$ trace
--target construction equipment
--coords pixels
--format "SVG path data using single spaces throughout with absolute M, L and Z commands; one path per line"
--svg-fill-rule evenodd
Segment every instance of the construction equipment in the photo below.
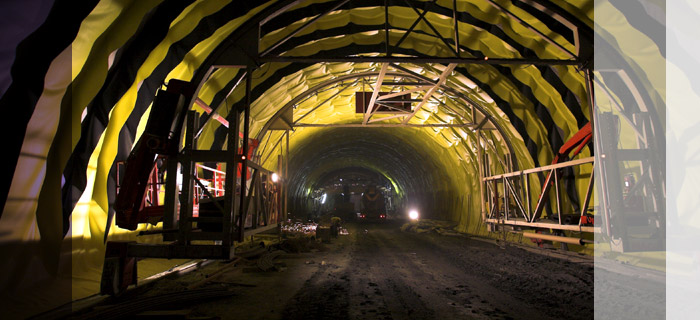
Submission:
M 362 221 L 386 221 L 386 208 L 382 192 L 377 189 L 373 184 L 363 193 L 362 204 L 363 208 L 360 217 Z
M 592 140 L 592 127 L 590 121 L 560 147 L 551 164 L 537 168 L 491 175 L 489 166 L 484 167 L 483 190 L 488 194 L 484 198 L 484 207 L 487 211 L 486 216 L 487 229 L 491 231 L 500 230 L 506 231 L 531 229 L 538 230 L 551 230 L 561 234 L 565 231 L 574 231 L 588 233 L 595 232 L 601 228 L 593 224 L 593 217 L 588 213 L 592 210 L 589 206 L 592 195 L 593 185 L 593 173 L 590 174 L 586 194 L 581 204 L 576 208 L 574 201 L 570 196 L 571 205 L 579 212 L 569 213 L 570 209 L 565 208 L 562 190 L 560 184 L 562 177 L 562 171 L 584 166 L 593 166 L 594 157 L 574 159 Z M 541 179 L 542 187 L 533 208 L 531 203 L 532 191 L 530 185 L 531 179 Z M 577 239 L 567 239 L 561 243 L 582 243 Z M 537 241 L 545 240 L 552 241 L 553 237 L 546 238 L 538 237 Z M 549 207 L 547 216 L 543 219 L 543 212 Z M 488 156 L 484 155 L 484 163 L 488 163 Z M 534 238 L 538 233 L 525 235 Z
M 165 90 L 159 90 L 154 101 L 144 133 L 134 147 L 126 162 L 116 164 L 119 180 L 115 205 L 116 225 L 124 229 L 135 230 L 143 223 L 156 224 L 162 222 L 162 229 L 143 231 L 139 235 L 161 234 L 164 244 L 147 244 L 134 242 L 108 241 L 103 270 L 101 293 L 118 294 L 136 282 L 136 259 L 144 257 L 158 258 L 219 259 L 233 259 L 234 241 L 241 241 L 247 236 L 266 231 L 276 231 L 282 218 L 282 181 L 273 180 L 273 172 L 257 164 L 254 156 L 259 141 L 248 138 L 248 125 L 240 132 L 241 111 L 248 113 L 249 105 L 243 110 L 232 110 L 226 123 L 228 137 L 237 137 L 228 141 L 227 150 L 198 150 L 196 132 L 201 130 L 198 113 L 190 108 L 196 95 L 196 87 L 185 81 L 170 80 Z

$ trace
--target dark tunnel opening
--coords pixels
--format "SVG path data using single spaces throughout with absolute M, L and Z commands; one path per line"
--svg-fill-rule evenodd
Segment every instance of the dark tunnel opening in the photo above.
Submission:
M 421 210 L 426 218 L 449 220 L 453 217 L 449 214 L 455 210 L 453 198 L 458 197 L 448 170 L 435 155 L 420 146 L 425 141 L 420 141 L 420 131 L 407 128 L 394 129 L 380 128 L 357 129 L 353 128 L 318 129 L 308 138 L 295 147 L 290 156 L 290 201 L 290 212 L 294 215 L 302 217 L 307 216 L 314 210 L 314 191 L 328 184 L 328 180 L 343 173 L 353 173 L 374 174 L 376 184 L 384 183 L 395 197 L 392 207 L 396 216 L 400 217 L 410 208 Z M 402 134 L 414 135 L 414 141 L 402 139 Z

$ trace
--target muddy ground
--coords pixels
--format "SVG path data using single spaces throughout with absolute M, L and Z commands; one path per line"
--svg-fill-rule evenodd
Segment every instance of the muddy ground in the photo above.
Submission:
M 584 256 L 534 253 L 540 249 L 525 250 L 515 246 L 501 246 L 487 241 L 428 233 L 419 234 L 401 231 L 398 223 L 370 225 L 349 225 L 350 235 L 340 237 L 316 252 L 279 254 L 274 260 L 276 268 L 263 273 L 253 262 L 240 262 L 214 278 L 207 277 L 227 264 L 216 262 L 179 277 L 161 280 L 137 294 L 120 298 L 116 302 L 193 288 L 227 288 L 233 292 L 231 296 L 202 302 L 169 306 L 168 309 L 186 309 L 190 317 L 208 317 L 226 319 L 588 319 L 593 318 L 593 260 Z

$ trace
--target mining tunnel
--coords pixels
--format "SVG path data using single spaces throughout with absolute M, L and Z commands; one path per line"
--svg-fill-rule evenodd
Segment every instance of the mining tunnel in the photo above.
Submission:
M 596 315 L 663 316 L 663 290 L 654 279 L 662 278 L 665 220 L 663 92 L 652 76 L 659 72 L 651 61 L 664 58 L 651 36 L 664 27 L 631 19 L 624 33 L 594 30 L 594 1 L 504 0 L 331 0 L 228 1 L 220 0 L 122 1 L 38 1 L 1 5 L 26 21 L 7 38 L 13 54 L 5 57 L 0 105 L 14 115 L 4 120 L 6 159 L 2 178 L 3 209 L 0 222 L 2 306 L 12 317 L 271 319 L 565 319 L 593 318 L 596 299 L 605 302 Z M 625 10 L 651 10 L 647 1 L 596 5 L 604 20 L 625 21 Z M 636 272 L 594 273 L 594 252 L 615 261 L 635 265 Z M 621 49 L 630 35 L 646 39 L 646 50 Z M 593 284 L 625 298 L 621 303 L 611 303 Z M 639 283 L 638 274 L 655 274 Z

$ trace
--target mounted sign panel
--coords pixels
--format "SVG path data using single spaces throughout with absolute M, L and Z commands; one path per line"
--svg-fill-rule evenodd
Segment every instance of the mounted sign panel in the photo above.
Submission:
M 402 113 L 411 113 L 411 103 L 415 102 L 419 102 L 422 100 L 411 99 L 410 93 L 406 94 L 396 96 L 386 99 L 377 99 L 372 109 L 372 113 L 389 113 L 393 114 Z M 362 114 L 366 112 L 368 104 L 372 97 L 373 92 L 358 91 L 355 94 L 356 113 Z M 390 92 L 379 92 L 379 97 L 390 94 Z

